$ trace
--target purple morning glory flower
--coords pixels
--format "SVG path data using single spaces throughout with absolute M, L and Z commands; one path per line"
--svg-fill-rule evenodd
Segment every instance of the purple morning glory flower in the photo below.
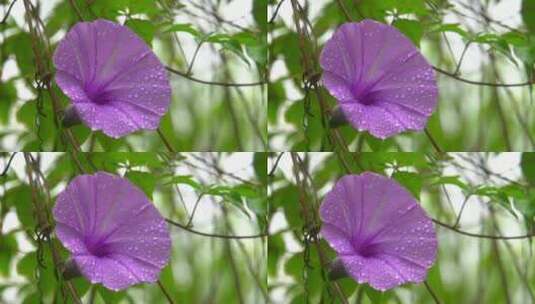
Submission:
M 72 254 L 72 260 L 80 272 L 93 283 L 101 283 L 106 287 L 113 290 L 119 290 L 141 282 L 156 282 L 161 270 L 169 261 L 171 244 L 169 232 L 165 221 L 143 192 L 126 179 L 104 172 L 99 172 L 93 175 L 81 175 L 72 180 L 64 191 L 59 194 L 53 212 L 56 223 L 56 232 L 60 241 Z
M 395 28 L 372 20 L 364 20 L 357 23 L 347 23 L 342 25 L 325 45 L 320 60 L 323 71 L 322 81 L 327 90 L 337 99 L 344 116 L 353 127 L 361 131 L 367 131 L 374 136 L 383 139 L 408 130 L 423 130 L 436 105 L 438 93 L 434 71 L 432 67 L 408 38 Z
M 91 22 L 78 22 L 60 42 L 54 54 L 54 63 L 56 67 L 56 83 L 71 100 L 77 114 L 83 122 L 93 130 L 101 130 L 108 136 L 117 138 L 141 129 L 156 129 L 162 116 L 167 112 L 170 103 L 171 89 L 165 68 L 144 41 L 128 28 L 106 20 L 98 20 Z
M 408 282 L 422 282 L 425 278 L 428 270 L 434 262 L 437 254 L 437 241 L 433 223 L 409 192 L 395 181 L 379 174 L 367 172 L 360 175 L 347 175 L 341 178 L 326 196 L 320 208 L 320 215 L 323 222 L 321 234 L 336 252 L 346 272 L 359 283 L 367 283 L 374 288 L 383 291 Z

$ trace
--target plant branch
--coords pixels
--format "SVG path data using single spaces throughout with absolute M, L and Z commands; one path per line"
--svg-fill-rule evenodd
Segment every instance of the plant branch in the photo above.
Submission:
M 13 152 L 10 157 L 8 161 L 6 166 L 0 175 L 1 177 L 2 175 L 2 177 L 6 175 L 15 156 L 18 152 Z
M 162 292 L 167 300 L 169 304 L 174 304 L 174 303 L 171 297 L 163 285 L 160 280 L 157 280 L 157 283 Z
M 444 153 L 444 152 L 433 137 L 429 131 L 427 127 L 423 129 L 425 130 L 424 131 L 429 140 L 436 151 L 436 152 L 440 154 Z
M 435 66 L 433 66 L 433 69 L 438 72 L 460 81 L 470 84 L 483 86 L 500 87 L 515 87 L 530 86 L 534 84 L 534 83 L 530 81 L 522 83 L 496 83 L 482 82 L 465 79 L 459 76 L 454 73 L 449 72 Z
M 176 153 L 176 152 L 170 143 L 164 135 L 160 129 L 161 128 L 157 128 L 156 130 L 159 136 L 166 147 L 171 153 Z
M 164 68 L 170 72 L 181 76 L 193 81 L 204 84 L 211 85 L 229 87 L 234 87 L 255 86 L 259 86 L 264 85 L 268 82 L 264 81 L 261 81 L 249 83 L 230 83 L 202 80 L 194 77 L 185 72 L 180 71 L 167 66 Z
M 199 235 L 209 237 L 227 239 L 247 239 L 260 238 L 267 237 L 269 236 L 268 232 L 264 232 L 259 234 L 253 235 L 231 235 L 215 234 L 197 231 L 185 225 L 167 218 L 166 217 L 165 221 L 172 225 L 183 229 L 189 232 Z
M 456 232 L 463 235 L 478 238 L 488 239 L 501 240 L 515 240 L 522 239 L 531 238 L 535 236 L 535 232 L 528 233 L 528 234 L 512 236 L 489 235 L 483 234 L 478 234 L 465 231 L 459 229 L 446 223 L 440 221 L 436 219 L 432 219 L 432 221 L 436 224 L 440 226 Z
M 268 177 L 272 177 L 274 175 L 275 171 L 276 170 L 281 159 L 285 152 L 281 152 L 277 157 L 273 166 L 268 174 Z
M 432 297 L 434 301 L 436 304 L 440 304 L 441 303 L 434 291 L 433 291 L 431 287 L 427 281 L 426 279 L 424 282 L 424 284 L 427 290 Z
M 274 22 L 278 14 L 280 8 L 284 2 L 286 0 L 280 0 L 276 7 L 274 12 L 268 23 L 271 24 Z
M 12 9 L 12 8 L 16 2 L 18 0 L 13 0 L 9 6 L 5 16 L 3 18 L 1 22 L 0 20 L 0 24 L 5 24 L 7 20 L 7 19 L 9 16 Z

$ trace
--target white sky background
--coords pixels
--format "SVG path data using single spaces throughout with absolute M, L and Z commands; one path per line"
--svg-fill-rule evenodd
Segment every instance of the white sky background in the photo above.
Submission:
M 252 180 L 254 176 L 254 170 L 252 166 L 253 153 L 242 152 L 230 154 L 226 153 L 221 157 L 220 165 L 222 170 L 235 175 L 246 180 Z M 209 196 L 205 196 L 199 203 L 193 222 L 195 230 L 206 232 L 218 231 L 216 224 L 221 224 L 221 221 L 215 220 L 222 217 L 219 207 L 210 200 Z M 208 246 L 211 242 L 208 238 L 193 235 L 178 228 L 169 226 L 175 252 L 177 248 L 184 250 L 190 246 L 196 246 L 203 249 L 193 242 L 193 236 L 196 241 L 203 242 Z M 248 235 L 259 233 L 258 228 L 251 220 L 255 217 L 248 218 L 243 214 L 235 212 L 230 212 L 230 222 L 237 234 Z M 197 171 L 193 171 L 185 165 L 180 165 L 175 172 L 176 175 L 190 175 L 197 176 L 197 180 L 202 181 L 208 185 L 213 184 L 220 184 L 213 175 L 208 174 Z M 176 257 L 173 261 L 175 278 L 176 282 L 189 282 L 189 263 Z M 181 184 L 180 189 L 189 213 L 193 210 L 198 195 L 188 186 Z M 11 211 L 6 215 L 3 227 L 0 227 L 3 235 L 20 227 L 15 211 Z M 24 158 L 21 152 L 15 156 L 10 170 L 14 170 L 19 179 L 26 179 Z M 34 250 L 33 246 L 26 238 L 25 233 L 19 232 L 16 236 L 20 251 L 26 253 Z M 43 173 L 47 171 L 60 153 L 42 153 L 41 156 Z M 0 277 L 0 283 L 11 282 L 24 282 L 25 279 L 16 273 L 16 262 L 11 265 L 10 277 Z M 244 244 L 250 252 L 256 252 L 252 261 L 265 259 L 264 254 L 255 251 L 258 246 L 258 241 L 244 240 Z M 3 300 L 9 303 L 18 303 L 16 295 L 18 287 L 8 288 L 4 295 L 5 298 L 0 297 L 0 303 L 4 303 Z M 165 211 L 169 210 L 169 206 L 163 206 L 160 202 L 160 194 L 156 191 L 153 197 L 153 202 L 163 216 L 168 217 Z M 197 258 L 201 260 L 208 260 L 212 259 L 211 250 L 199 250 Z M 67 180 L 54 189 L 51 194 L 56 195 L 66 187 Z M 190 153 L 184 153 L 188 160 L 197 165 L 202 164 L 193 158 Z M 181 209 L 182 205 L 179 201 L 178 195 L 176 195 L 176 208 Z M 5 167 L 8 158 L 4 158 L 0 163 L 1 168 Z M 194 153 L 199 156 L 207 157 L 208 153 Z M 3 194 L 4 190 L 0 187 L 0 198 Z M 19 254 L 16 259 L 17 262 L 23 255 Z M 24 205 L 32 202 L 19 202 Z M 8 184 L 7 189 L 12 185 Z
M 493 1 L 489 7 L 489 16 L 493 19 L 514 28 L 519 27 L 522 23 L 520 12 L 521 6 L 521 0 L 508 0 L 499 2 Z M 469 79 L 480 80 L 482 76 L 482 66 L 488 63 L 486 56 L 477 45 L 472 45 L 466 53 L 461 70 L 461 77 Z M 466 110 L 464 114 L 475 119 L 479 108 L 479 86 L 464 85 L 462 88 L 465 95 L 461 107 Z M 442 126 L 445 131 L 458 132 L 459 128 L 466 127 L 457 123 L 457 113 L 451 105 L 440 109 Z M 510 62 L 498 65 L 506 82 L 511 83 L 524 82 L 524 75 Z M 468 19 L 459 19 L 454 13 L 447 13 L 444 19 L 444 23 L 467 23 L 477 32 L 488 32 L 489 30 L 476 21 Z M 456 33 L 446 33 L 454 55 L 457 63 L 466 43 Z M 295 28 L 292 17 L 292 10 L 290 1 L 285 1 L 277 14 L 289 28 Z M 332 0 L 316 0 L 308 1 L 312 24 L 317 16 L 322 14 L 322 8 Z M 453 91 L 449 81 L 444 75 L 439 75 L 439 87 L 442 101 L 447 100 L 448 91 L 457 92 L 459 87 L 455 86 Z M 274 80 L 288 75 L 288 71 L 283 62 L 280 58 L 275 64 L 269 79 Z M 287 80 L 285 85 L 288 99 L 292 101 L 302 99 L 302 95 L 293 85 L 292 81 Z M 432 64 L 437 65 L 437 59 L 424 37 L 421 46 L 422 53 Z M 284 136 L 274 136 L 270 143 L 275 151 L 286 151 Z M 294 126 L 285 122 L 283 117 L 281 117 L 276 129 L 270 124 L 270 132 L 281 131 L 288 132 L 294 130 Z M 470 15 L 474 14 L 458 3 L 463 3 L 473 7 L 470 0 L 451 0 L 450 3 L 461 12 Z M 319 42 L 322 43 L 332 36 L 334 29 L 327 31 L 323 36 L 319 37 Z M 447 56 L 451 56 L 446 43 L 442 38 L 442 48 Z M 522 96 L 522 88 L 514 88 L 513 92 L 518 96 Z M 271 6 L 268 11 L 268 18 L 272 16 L 276 6 Z M 497 27 L 490 32 L 507 32 L 504 28 Z M 398 140 L 404 147 L 404 137 L 400 136 Z M 407 151 L 413 151 L 410 146 L 403 149 Z M 281 107 L 281 112 L 285 111 L 286 107 Z M 507 94 L 503 98 L 507 100 Z M 290 104 L 284 104 L 287 108 Z M 275 32 L 275 37 L 279 34 Z
M 194 102 L 196 106 L 210 110 L 213 106 L 213 92 L 204 86 L 185 79 L 177 75 L 170 74 L 170 78 L 174 99 L 184 106 L 186 102 Z M 209 80 L 222 73 L 220 68 L 221 64 L 219 56 L 215 55 L 209 44 L 205 44 L 199 51 L 193 70 L 193 76 L 200 79 Z M 235 0 L 228 4 L 222 6 L 219 14 L 225 19 L 245 27 L 250 27 L 254 22 L 251 12 L 253 0 Z M 236 60 L 236 64 L 230 65 L 234 82 L 241 83 L 246 83 L 258 81 L 258 77 L 252 68 L 248 67 L 244 62 Z M 177 36 L 186 55 L 188 63 L 191 60 L 197 46 L 196 41 L 188 34 L 178 32 Z M 189 112 L 186 107 L 175 109 L 174 122 L 176 128 L 180 128 L 184 130 L 190 130 L 191 126 Z M 175 17 L 175 23 L 188 23 L 199 24 L 204 31 L 209 32 L 215 31 L 212 24 L 200 19 L 195 19 L 183 13 Z M 24 19 L 25 11 L 23 1 L 16 1 L 9 18 L 13 18 L 19 27 L 27 31 Z M 19 98 L 17 108 L 23 105 L 25 101 L 35 98 L 31 91 L 26 88 L 23 80 L 17 80 L 16 85 Z M 19 73 L 15 60 L 12 58 L 6 61 L 0 80 L 5 81 Z M 46 21 L 52 10 L 60 0 L 40 1 L 41 7 L 41 18 Z M 253 95 L 259 89 L 254 87 L 248 88 L 242 88 L 247 97 L 253 96 L 254 100 L 266 101 L 264 97 Z M 15 120 L 16 111 L 12 111 L 12 124 L 7 127 L 11 130 L 21 130 L 25 128 Z M 1 139 L 6 147 L 15 147 L 17 137 L 13 135 Z M 153 49 L 159 58 L 163 58 L 161 47 L 156 39 L 153 43 Z M 51 43 L 56 43 L 67 33 L 63 28 L 51 39 Z M 212 0 L 185 0 L 184 4 L 193 3 L 200 4 L 214 1 Z M 0 16 L 3 16 L 7 6 L 0 6 Z M 143 144 L 143 140 L 133 136 L 131 140 L 137 140 L 137 144 Z M 203 89 L 192 91 L 192 86 L 198 86 Z M 190 5 L 187 5 L 194 11 L 199 12 Z M 124 23 L 124 16 L 118 20 Z M 0 43 L 5 39 L 0 35 Z M 182 57 L 183 53 L 179 52 L 178 57 Z M 133 17 L 143 17 L 134 14 Z M 235 60 L 234 56 L 228 57 Z M 12 33 L 8 31 L 8 36 Z
M 475 266 L 480 262 L 481 256 L 478 239 L 465 237 L 440 227 L 436 227 L 440 250 L 444 250 L 453 247 L 463 251 L 462 265 L 446 264 L 441 265 L 441 274 L 445 285 L 458 281 L 460 277 L 465 277 L 467 282 L 477 282 L 478 274 Z M 519 165 L 521 153 L 503 153 L 489 156 L 488 166 L 490 170 L 512 180 L 519 180 L 522 176 Z M 474 196 L 467 203 L 459 226 L 462 230 L 478 232 L 482 219 L 487 219 L 489 214 L 486 206 L 482 205 Z M 520 235 L 526 232 L 523 224 L 504 212 L 502 208 L 497 208 L 500 210 L 496 214 L 503 235 Z M 448 165 L 444 170 L 443 176 L 449 176 L 456 175 L 465 176 L 476 185 L 490 185 L 489 180 L 485 180 L 478 175 L 466 170 L 460 171 L 455 167 Z M 465 196 L 458 187 L 446 184 L 445 188 L 451 199 L 456 214 L 458 214 Z M 286 179 L 295 183 L 293 175 L 291 156 L 286 152 L 280 160 L 277 171 L 282 173 Z M 277 212 L 271 221 L 270 232 L 272 233 L 288 227 L 287 223 L 282 212 Z M 310 162 L 310 174 L 314 177 L 314 172 L 329 153 L 308 153 Z M 295 253 L 302 250 L 300 244 L 296 241 L 291 232 L 286 232 L 283 236 L 289 253 Z M 278 277 L 270 277 L 271 282 L 284 283 L 292 282 L 292 278 L 284 273 L 281 267 Z M 432 209 L 430 198 L 423 188 L 420 202 L 423 208 L 428 210 Z M 285 299 L 285 288 L 274 288 L 271 295 L 275 301 Z M 321 189 L 317 189 L 320 199 L 334 186 L 334 180 Z M 476 169 L 473 165 L 463 160 L 455 153 L 450 153 L 461 164 L 469 168 Z M 521 252 L 523 242 L 511 242 L 514 249 Z M 410 294 L 402 293 L 402 297 L 406 303 L 410 303 Z M 491 179 L 494 184 L 501 185 L 506 184 L 503 180 Z M 268 164 L 268 170 L 273 167 L 275 159 L 271 158 Z M 449 260 L 439 256 L 440 262 L 448 264 Z M 446 196 L 442 193 L 442 201 L 447 202 Z M 511 257 L 507 255 L 504 259 L 505 264 Z M 521 298 L 522 294 L 516 293 L 514 297 Z M 289 258 L 292 254 L 287 254 L 283 259 Z M 446 203 L 445 210 L 452 212 L 448 207 Z M 273 191 L 279 187 L 275 183 Z M 290 204 L 299 202 L 286 202 Z

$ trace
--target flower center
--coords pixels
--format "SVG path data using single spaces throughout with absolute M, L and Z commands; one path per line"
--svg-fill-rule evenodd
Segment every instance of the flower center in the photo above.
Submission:
M 372 90 L 373 86 L 369 86 L 367 87 L 358 87 L 353 89 L 353 96 L 358 103 L 365 105 L 369 105 L 373 104 L 376 100 L 377 99 L 373 91 Z
M 110 250 L 106 244 L 100 241 L 96 241 L 98 242 L 86 242 L 86 245 L 89 252 L 90 253 L 94 256 L 99 257 L 104 257 L 110 254 Z
M 110 101 L 110 99 L 106 91 L 104 90 L 99 86 L 94 86 L 90 84 L 85 87 L 85 91 L 90 100 L 94 103 L 99 104 L 104 104 Z
M 363 257 L 370 257 L 375 255 L 378 253 L 378 249 L 376 245 L 375 246 L 371 240 L 366 240 L 358 241 L 354 240 L 352 243 L 354 249 L 357 254 Z

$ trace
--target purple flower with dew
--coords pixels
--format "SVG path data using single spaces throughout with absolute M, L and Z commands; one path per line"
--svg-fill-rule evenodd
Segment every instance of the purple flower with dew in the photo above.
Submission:
M 434 70 L 411 41 L 395 28 L 372 20 L 364 20 L 357 23 L 347 23 L 342 25 L 326 43 L 321 54 L 320 63 L 323 69 L 322 83 L 337 100 L 346 120 L 357 130 L 367 131 L 374 136 L 383 139 L 408 130 L 420 130 L 424 129 L 428 119 L 435 109 L 438 93 Z
M 141 129 L 156 129 L 162 116 L 167 112 L 170 103 L 171 89 L 167 74 L 163 65 L 145 42 L 127 27 L 105 20 L 97 20 L 92 22 L 79 22 L 71 29 L 58 45 L 53 58 L 56 69 L 56 82 L 61 89 L 71 100 L 78 117 L 93 130 L 101 130 L 110 137 L 118 138 Z
M 410 282 L 420 283 L 424 280 L 428 270 L 434 262 L 437 254 L 437 242 L 433 223 L 409 192 L 395 181 L 379 174 L 367 172 L 360 175 L 347 175 L 338 180 L 334 187 L 326 196 L 320 208 L 320 215 L 323 222 L 321 234 L 337 253 L 346 273 L 359 283 L 368 283 L 371 287 L 383 291 Z
M 169 232 L 165 221 L 143 192 L 124 178 L 103 172 L 99 172 L 93 175 L 81 175 L 72 180 L 64 191 L 59 194 L 53 213 L 56 223 L 56 232 L 60 241 L 72 254 L 71 260 L 82 274 L 93 283 L 101 283 L 106 287 L 113 290 L 120 290 L 141 282 L 157 282 L 160 271 L 169 262 L 171 243 Z

